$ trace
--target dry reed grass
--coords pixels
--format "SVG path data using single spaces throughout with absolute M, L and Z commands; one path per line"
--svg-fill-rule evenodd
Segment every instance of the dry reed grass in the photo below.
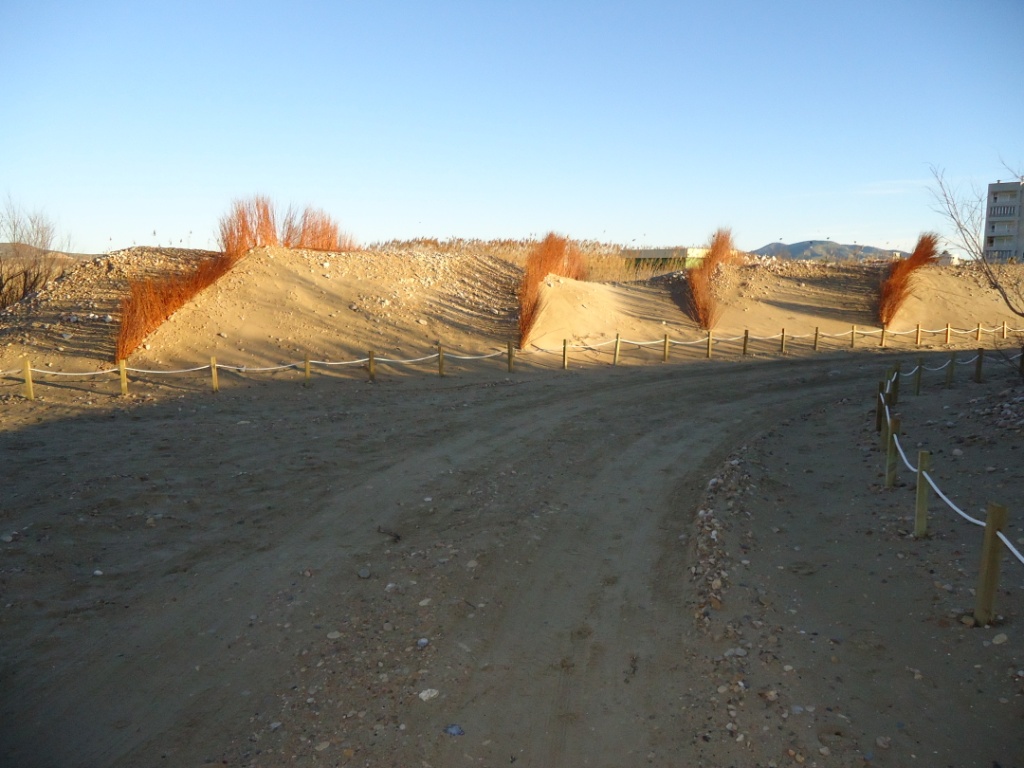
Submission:
M 712 237 L 706 254 L 699 264 L 686 272 L 689 289 L 687 299 L 687 311 L 701 329 L 710 331 L 717 323 L 721 314 L 721 308 L 714 291 L 713 278 L 718 267 L 729 262 L 733 258 L 734 247 L 730 228 L 719 228 Z
M 892 263 L 886 271 L 880 286 L 878 309 L 878 318 L 883 327 L 887 328 L 913 291 L 913 276 L 920 269 L 937 261 L 938 235 L 934 233 L 924 233 L 920 237 L 910 257 Z
M 331 252 L 339 252 L 355 250 L 357 246 L 354 239 L 349 235 L 341 231 L 337 223 L 322 210 L 308 207 L 300 214 L 290 206 L 281 226 L 281 243 L 286 247 L 291 248 Z
M 116 341 L 115 360 L 125 360 L 140 345 L 147 335 L 156 329 L 168 318 L 196 295 L 229 271 L 237 260 L 222 254 L 205 260 L 191 271 L 158 279 L 151 278 L 129 281 L 128 291 L 121 303 L 121 323 Z
M 540 286 L 544 279 L 551 274 L 578 280 L 586 279 L 587 270 L 585 261 L 581 252 L 569 239 L 550 232 L 541 242 L 536 245 L 527 257 L 518 295 L 520 309 L 519 320 L 519 342 L 520 348 L 524 347 L 537 318 L 540 308 Z

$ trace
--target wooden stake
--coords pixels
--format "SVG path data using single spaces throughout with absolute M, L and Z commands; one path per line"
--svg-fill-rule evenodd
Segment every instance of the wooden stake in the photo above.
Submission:
M 121 395 L 126 397 L 128 394 L 128 383 L 126 367 L 126 361 L 122 359 L 118 361 Z
M 304 360 L 304 386 L 310 386 L 311 382 L 311 368 L 310 357 L 307 353 Z
M 211 356 L 210 360 L 212 391 L 215 393 L 219 392 L 219 387 L 218 370 L 216 358 Z
M 441 344 L 439 342 L 437 346 L 438 358 L 438 371 L 439 377 L 444 377 L 445 375 L 444 352 Z
M 880 347 L 885 347 L 886 335 L 886 327 L 883 325 L 881 329 L 880 340 Z
M 977 325 L 976 334 L 976 341 L 980 343 L 982 332 L 982 325 L 980 321 Z
M 982 347 L 977 350 L 977 355 L 975 373 L 975 382 L 981 384 L 983 379 L 983 364 L 985 351 Z
M 514 371 L 515 349 L 512 341 L 507 342 L 507 360 L 508 372 L 511 373 Z
M 615 339 L 613 358 L 613 366 L 617 366 L 619 361 L 620 351 L 620 334 L 617 333 Z
M 952 386 L 956 364 L 956 353 L 954 350 L 950 356 L 949 365 L 948 363 L 945 385 L 947 389 Z
M 817 352 L 819 349 L 819 327 L 815 327 L 814 333 L 813 344 L 813 351 Z
M 856 335 L 856 325 L 851 325 L 851 342 L 850 347 L 853 348 L 855 347 Z
M 748 352 L 749 338 L 749 329 L 745 329 L 744 332 L 742 352 L 742 356 L 747 356 Z
M 375 382 L 376 378 L 376 370 L 375 355 L 373 350 L 368 350 L 368 370 L 369 378 L 371 382 Z
M 881 428 L 879 433 L 880 437 L 880 451 L 884 456 L 886 453 L 888 448 L 890 436 L 890 421 L 886 416 L 884 404 L 884 392 L 883 394 L 882 401 L 883 405 L 882 409 Z
M 786 352 L 786 332 L 784 326 L 781 331 L 780 342 L 780 354 L 785 356 Z
M 710 329 L 708 330 L 707 341 L 706 358 L 709 359 L 712 357 L 713 337 L 712 331 Z
M 893 416 L 888 431 L 888 437 L 886 459 L 885 489 L 894 487 L 897 472 L 898 462 L 898 456 L 896 446 L 896 438 L 900 430 L 900 418 Z
M 929 451 L 919 451 L 918 455 L 917 478 L 915 509 L 915 525 L 914 536 L 918 539 L 927 535 L 927 510 L 929 494 L 929 484 L 923 474 L 931 469 L 930 456 Z
M 568 370 L 568 342 L 564 338 L 563 343 L 562 366 L 562 370 Z
M 31 364 L 29 359 L 25 359 L 23 367 L 24 395 L 28 400 L 33 401 L 35 399 Z
M 921 344 L 921 324 L 917 322 L 916 328 L 915 345 L 919 347 Z
M 878 390 L 876 400 L 876 433 L 881 434 L 884 415 L 885 389 L 885 381 L 878 383 Z
M 670 349 L 670 342 L 669 335 L 665 333 L 663 341 L 663 351 L 662 362 L 666 363 L 669 361 Z
M 1007 322 L 1004 320 L 1002 323 L 1001 332 L 1001 336 L 1004 341 L 1007 337 Z
M 1002 553 L 1001 541 L 996 534 L 1005 528 L 1007 520 L 1007 508 L 995 503 L 988 503 L 987 513 L 982 550 L 982 557 L 977 590 L 974 617 L 979 626 L 985 626 L 991 623 L 994 616 L 994 602 L 999 579 L 999 566 Z
M 948 322 L 945 329 L 945 344 L 948 345 L 950 344 L 951 336 L 951 327 Z

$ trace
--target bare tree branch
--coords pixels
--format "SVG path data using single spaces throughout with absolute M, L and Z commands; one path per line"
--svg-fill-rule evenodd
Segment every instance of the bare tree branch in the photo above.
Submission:
M 1024 293 L 1019 282 L 1013 286 L 1005 285 L 995 267 L 986 257 L 983 239 L 987 196 L 974 186 L 969 194 L 962 193 L 948 182 L 943 169 L 931 165 L 930 169 L 936 185 L 931 190 L 936 204 L 934 210 L 944 217 L 952 230 L 952 234 L 944 238 L 948 243 L 964 252 L 976 265 L 992 288 L 998 293 L 1010 311 L 1024 318 Z

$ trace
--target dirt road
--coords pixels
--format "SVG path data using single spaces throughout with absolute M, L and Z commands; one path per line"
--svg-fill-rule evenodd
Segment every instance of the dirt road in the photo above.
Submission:
M 377 385 L 325 382 L 307 391 L 275 384 L 186 397 L 157 405 L 108 409 L 3 435 L 18 538 L 6 557 L 6 594 L 27 596 L 6 608 L 4 677 L 7 763 L 23 765 L 140 765 L 164 756 L 177 766 L 222 757 L 229 741 L 241 752 L 301 753 L 330 762 L 365 752 L 373 765 L 416 759 L 444 766 L 468 748 L 494 765 L 515 757 L 524 765 L 612 765 L 676 751 L 683 736 L 674 717 L 694 639 L 686 536 L 709 471 L 741 440 L 790 412 L 849 390 L 849 375 L 828 376 L 829 362 L 747 365 L 638 369 L 524 378 L 419 380 Z M 441 732 L 449 720 L 473 735 L 458 740 Z M 435 700 L 418 697 L 426 688 L 440 691 Z
M 146 405 L 101 398 L 65 418 L 32 423 L 60 406 L 10 401 L 7 412 L 19 427 L 0 434 L 5 471 L 5 529 L 17 532 L 4 549 L 1 764 L 23 766 L 287 765 L 458 766 L 782 765 L 830 765 L 905 764 L 833 725 L 800 737 L 773 708 L 783 684 L 748 693 L 757 676 L 743 665 L 756 659 L 782 677 L 781 651 L 767 661 L 731 624 L 700 621 L 723 606 L 779 644 L 780 633 L 722 595 L 746 538 L 704 523 L 702 504 L 710 492 L 730 509 L 743 491 L 728 475 L 747 460 L 740 449 L 758 434 L 809 411 L 841 413 L 859 424 L 878 375 L 878 358 L 842 355 L 826 358 L 490 375 L 477 373 L 364 382 L 321 379 L 308 389 L 289 383 L 227 384 L 218 396 L 193 391 Z M 732 537 L 733 555 L 716 550 L 718 535 Z

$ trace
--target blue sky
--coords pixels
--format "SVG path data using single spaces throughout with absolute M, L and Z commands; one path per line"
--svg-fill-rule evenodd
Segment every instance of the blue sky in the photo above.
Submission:
M 81 252 L 101 252 L 135 243 L 214 247 L 218 221 L 234 199 L 265 193 L 279 203 L 321 206 L 361 243 L 407 237 L 527 237 L 555 231 L 577 238 L 651 245 L 700 245 L 717 227 L 731 227 L 739 247 L 818 239 L 909 249 L 920 232 L 944 226 L 932 209 L 930 165 L 941 166 L 953 183 L 982 185 L 1010 175 L 1000 164 L 1024 165 L 1023 4 L 1020 0 L 814 0 L 671 2 L 498 2 L 343 2 L 63 2 L 4 0 L 0 5 L 0 195 L 48 214 Z

